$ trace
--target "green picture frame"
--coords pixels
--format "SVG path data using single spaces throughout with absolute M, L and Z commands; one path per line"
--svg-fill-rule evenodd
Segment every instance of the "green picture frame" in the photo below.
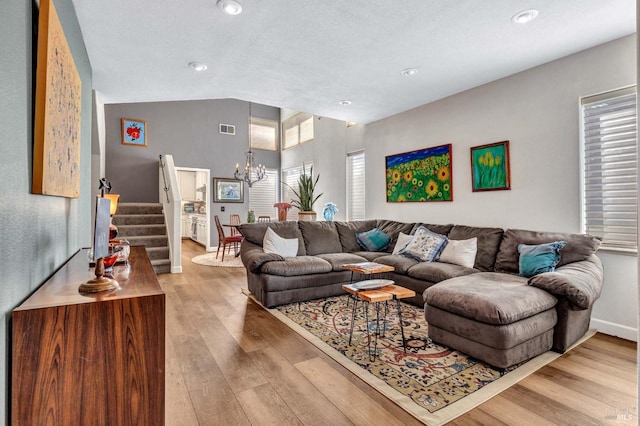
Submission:
M 472 175 L 472 191 L 476 192 L 506 190 L 511 190 L 510 174 L 509 141 L 502 141 L 494 143 L 478 146 L 470 148 L 471 165 Z

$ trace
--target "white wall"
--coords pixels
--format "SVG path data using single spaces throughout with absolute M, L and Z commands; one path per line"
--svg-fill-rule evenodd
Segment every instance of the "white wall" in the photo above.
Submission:
M 636 36 L 632 35 L 570 56 L 367 125 L 365 131 L 367 190 L 367 216 L 375 218 L 518 228 L 546 231 L 580 232 L 580 176 L 579 98 L 636 83 Z M 433 203 L 386 203 L 384 156 L 447 143 L 453 144 L 453 177 L 454 201 Z M 637 340 L 637 258 L 632 256 L 600 253 L 605 269 L 605 282 L 602 296 L 594 308 L 592 325 L 607 333 Z M 511 182 L 512 190 L 478 193 L 471 192 L 469 147 L 504 140 L 510 140 Z
M 282 169 L 299 166 L 304 162 L 313 162 L 314 174 L 320 173 L 318 192 L 323 194 L 313 207 L 318 214 L 320 220 L 324 205 L 331 201 L 337 204 L 338 212 L 335 216 L 335 220 L 346 220 L 346 154 L 362 148 L 364 125 L 356 125 L 347 128 L 346 122 L 317 116 L 314 119 L 314 140 L 288 149 L 281 153 L 281 165 Z M 296 217 L 289 217 L 290 220 L 296 220 Z

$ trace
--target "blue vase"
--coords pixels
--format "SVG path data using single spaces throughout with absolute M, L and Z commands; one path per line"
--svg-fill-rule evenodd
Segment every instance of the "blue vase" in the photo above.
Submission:
M 323 216 L 326 221 L 333 221 L 334 215 L 334 213 L 328 209 L 325 209 L 323 212 Z

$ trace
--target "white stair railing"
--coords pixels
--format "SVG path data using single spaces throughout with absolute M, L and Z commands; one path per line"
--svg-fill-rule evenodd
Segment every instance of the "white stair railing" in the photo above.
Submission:
M 159 155 L 159 199 L 163 206 L 163 210 L 167 227 L 170 254 L 171 264 L 171 273 L 182 273 L 181 258 L 181 199 L 178 187 L 177 178 L 177 174 L 172 155 L 168 154 Z

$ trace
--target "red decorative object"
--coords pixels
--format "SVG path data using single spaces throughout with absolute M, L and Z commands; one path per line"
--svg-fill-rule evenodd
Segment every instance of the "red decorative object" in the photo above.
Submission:
M 278 221 L 286 221 L 287 219 L 287 213 L 290 208 L 291 208 L 291 204 L 286 202 L 283 202 L 279 203 L 275 203 L 274 205 L 278 210 Z

